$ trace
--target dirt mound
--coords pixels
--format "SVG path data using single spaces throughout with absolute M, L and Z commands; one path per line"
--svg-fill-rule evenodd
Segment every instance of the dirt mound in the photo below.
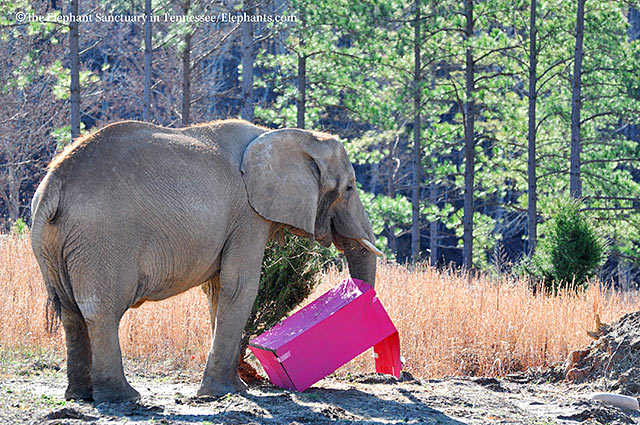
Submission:
M 596 316 L 596 331 L 588 333 L 596 340 L 586 348 L 570 353 L 565 364 L 564 375 L 567 380 L 579 383 L 601 379 L 607 381 L 607 387 L 628 395 L 636 395 L 640 393 L 640 311 L 627 314 L 611 325 L 602 324 Z
M 595 406 L 587 404 L 586 406 L 574 413 L 563 415 L 559 415 L 558 419 L 580 422 L 584 422 L 602 424 L 607 424 L 611 425 L 616 424 L 633 424 L 637 423 L 634 419 L 618 408 L 612 406 L 602 405 L 595 405 Z

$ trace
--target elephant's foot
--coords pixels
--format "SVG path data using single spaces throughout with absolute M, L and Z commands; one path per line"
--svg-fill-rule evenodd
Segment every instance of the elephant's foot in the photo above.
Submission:
M 141 398 L 140 393 L 137 391 L 126 382 L 121 385 L 100 385 L 94 384 L 93 394 L 93 398 L 96 403 L 105 402 L 121 402 L 136 401 Z
M 65 400 L 76 400 L 89 401 L 93 401 L 93 392 L 91 387 L 86 385 L 82 386 L 73 386 L 69 385 L 65 392 Z
M 197 393 L 197 396 L 201 396 L 220 397 L 232 393 L 230 394 L 246 391 L 248 387 L 237 375 L 232 380 L 219 380 L 205 376 L 201 385 Z

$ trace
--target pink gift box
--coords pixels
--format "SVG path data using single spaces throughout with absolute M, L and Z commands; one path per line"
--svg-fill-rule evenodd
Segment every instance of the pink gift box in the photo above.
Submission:
M 401 367 L 398 332 L 378 298 L 374 289 L 364 281 L 348 278 L 313 302 L 261 335 L 250 341 L 249 346 L 262 365 L 272 383 L 280 387 L 293 390 L 303 391 L 363 352 L 372 346 L 374 347 L 376 372 L 394 375 L 399 379 Z

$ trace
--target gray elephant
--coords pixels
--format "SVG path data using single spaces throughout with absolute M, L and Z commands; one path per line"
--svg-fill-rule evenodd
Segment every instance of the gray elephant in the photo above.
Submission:
M 257 292 L 264 250 L 269 237 L 279 237 L 285 228 L 329 246 L 332 242 L 345 253 L 351 275 L 374 286 L 377 251 L 371 226 L 355 187 L 355 174 L 342 144 L 328 134 L 296 129 L 269 130 L 240 120 L 226 120 L 180 129 L 170 129 L 136 121 L 117 122 L 75 142 L 53 160 L 32 201 L 32 246 L 51 300 L 62 321 L 66 337 L 68 385 L 65 398 L 105 401 L 137 400 L 140 396 L 124 377 L 118 334 L 119 323 L 126 310 L 149 300 L 162 300 L 201 284 L 209 299 L 213 340 L 198 395 L 218 396 L 246 389 L 237 372 L 241 335 Z

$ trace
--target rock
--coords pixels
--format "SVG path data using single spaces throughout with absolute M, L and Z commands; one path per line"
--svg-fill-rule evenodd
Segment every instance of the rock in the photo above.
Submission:
M 575 381 L 583 379 L 587 374 L 588 373 L 588 369 L 587 368 L 579 369 L 574 367 L 566 373 L 566 379 L 569 381 Z
M 599 401 L 605 404 L 622 408 L 636 411 L 640 410 L 640 406 L 637 399 L 638 398 L 626 396 L 618 394 L 608 393 L 596 393 L 591 396 L 591 401 Z
M 86 415 L 72 408 L 62 408 L 62 409 L 52 412 L 44 416 L 43 419 L 47 420 L 64 419 L 70 419 L 86 421 L 94 421 L 98 419 L 97 417 Z
M 565 376 L 567 376 L 571 370 L 576 368 L 576 367 L 590 352 L 590 350 L 577 350 L 570 353 L 569 354 L 566 361 L 565 372 Z
M 483 377 L 472 380 L 477 384 L 496 392 L 511 392 L 506 388 L 495 378 Z

